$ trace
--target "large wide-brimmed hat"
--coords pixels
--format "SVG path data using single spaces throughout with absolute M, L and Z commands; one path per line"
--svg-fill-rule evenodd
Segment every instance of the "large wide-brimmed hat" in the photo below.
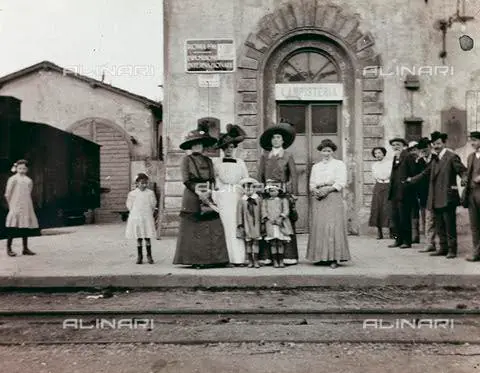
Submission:
M 272 150 L 272 143 L 271 145 L 273 135 L 278 134 L 282 135 L 284 143 L 283 144 L 283 148 L 285 149 L 292 145 L 295 139 L 296 134 L 293 125 L 289 123 L 283 121 L 278 124 L 270 127 L 265 130 L 262 134 L 260 138 L 260 144 L 263 149 L 268 150 Z
M 441 131 L 436 131 L 432 133 L 431 134 L 431 142 L 434 142 L 438 140 L 438 139 L 442 139 L 442 141 L 446 141 L 448 137 L 448 134 L 440 132 Z
M 403 145 L 408 146 L 408 144 L 406 140 L 402 138 L 398 137 L 394 138 L 389 141 L 390 146 L 391 145 L 395 142 L 399 142 L 405 144 Z
M 205 147 L 210 147 L 214 145 L 217 141 L 217 139 L 209 135 L 207 126 L 199 123 L 197 129 L 190 131 L 186 136 L 184 140 L 179 147 L 183 150 L 187 150 L 191 149 L 193 145 L 197 144 L 201 144 Z
M 216 145 L 217 148 L 223 148 L 230 144 L 238 145 L 240 143 L 245 140 L 246 134 L 245 132 L 240 126 L 231 124 L 227 124 L 226 133 L 221 133 L 218 141 Z
M 470 138 L 475 139 L 480 139 L 480 132 L 478 131 L 473 131 L 471 132 L 470 133 Z

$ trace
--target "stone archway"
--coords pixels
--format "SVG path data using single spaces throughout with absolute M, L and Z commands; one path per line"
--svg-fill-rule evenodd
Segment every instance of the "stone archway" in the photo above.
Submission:
M 114 212 L 126 210 L 125 203 L 128 193 L 131 189 L 132 182 L 131 177 L 131 156 L 132 152 L 130 138 L 128 133 L 114 123 L 106 119 L 100 118 L 87 118 L 71 125 L 67 130 L 79 136 L 83 137 L 100 145 L 100 183 L 102 190 L 100 207 L 95 213 L 96 222 L 111 222 L 118 221 L 120 215 Z
M 271 124 L 267 122 L 265 87 L 269 61 L 276 51 L 293 41 L 309 39 L 328 41 L 332 46 L 330 53 L 342 52 L 345 58 L 344 63 L 352 67 L 349 97 L 349 109 L 346 115 L 350 117 L 350 137 L 347 143 L 347 152 L 345 160 L 348 167 L 352 193 L 348 197 L 349 216 L 351 233 L 358 233 L 362 218 L 358 216 L 366 212 L 365 206 L 370 203 L 373 186 L 371 174 L 371 149 L 376 146 L 383 145 L 384 129 L 380 123 L 384 108 L 383 103 L 383 79 L 374 73 L 379 69 L 367 68 L 373 66 L 381 66 L 381 57 L 375 52 L 373 35 L 363 30 L 357 17 L 346 12 L 338 6 L 327 5 L 321 0 L 307 0 L 302 2 L 286 4 L 261 19 L 255 32 L 250 34 L 244 44 L 238 61 L 237 84 L 236 88 L 237 102 L 236 112 L 238 123 L 244 127 L 250 139 L 244 142 L 244 148 L 248 148 L 246 161 L 250 170 L 255 172 L 259 151 L 257 139 L 264 128 Z

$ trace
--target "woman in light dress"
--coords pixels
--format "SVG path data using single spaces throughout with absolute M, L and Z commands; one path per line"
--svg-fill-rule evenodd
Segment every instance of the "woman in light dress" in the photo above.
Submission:
M 240 184 L 241 180 L 248 177 L 248 170 L 244 161 L 233 156 L 239 143 L 243 141 L 246 133 L 238 126 L 229 124 L 227 127 L 227 133 L 221 135 L 216 146 L 222 150 L 224 156 L 214 160 L 214 166 L 217 190 L 213 194 L 213 198 L 219 209 L 220 216 L 224 229 L 229 259 L 230 263 L 234 265 L 243 265 L 246 260 L 244 240 L 237 238 L 237 210 L 238 202 L 242 196 L 243 192 Z
M 372 175 L 376 183 L 373 190 L 369 223 L 369 227 L 377 227 L 377 239 L 384 239 L 383 228 L 390 228 L 390 238 L 393 238 L 393 232 L 391 222 L 391 204 L 388 198 L 390 182 L 390 178 L 392 167 L 392 160 L 385 158 L 387 151 L 384 147 L 375 147 L 372 151 L 372 156 L 378 161 L 372 164 Z
M 338 261 L 346 261 L 351 260 L 347 236 L 346 215 L 343 200 L 342 192 L 346 185 L 347 181 L 347 171 L 345 163 L 340 160 L 333 158 L 333 154 L 338 148 L 331 140 L 327 139 L 321 142 L 317 149 L 322 153 L 323 159 L 312 167 L 309 186 L 313 197 L 312 210 L 312 221 L 308 243 L 306 259 L 314 263 L 328 262 L 332 268 L 336 268 Z
M 28 237 L 32 235 L 33 230 L 38 229 L 39 225 L 34 209 L 31 195 L 33 188 L 33 181 L 27 176 L 28 168 L 28 162 L 22 159 L 18 161 L 13 165 L 12 170 L 15 174 L 8 179 L 6 187 L 5 196 L 9 209 L 5 224 L 8 232 L 7 245 L 7 255 L 11 257 L 17 256 L 12 249 L 13 237 L 22 237 L 23 248 L 22 255 L 36 255 L 28 247 Z
M 139 173 L 136 179 L 137 188 L 128 194 L 126 205 L 129 211 L 129 215 L 126 230 L 126 239 L 137 239 L 137 264 L 142 264 L 143 260 L 143 239 L 145 241 L 147 256 L 147 260 L 149 264 L 154 264 L 151 251 L 151 239 L 156 237 L 156 230 L 154 216 L 157 200 L 154 192 L 147 188 L 148 182 L 148 176 L 143 173 Z

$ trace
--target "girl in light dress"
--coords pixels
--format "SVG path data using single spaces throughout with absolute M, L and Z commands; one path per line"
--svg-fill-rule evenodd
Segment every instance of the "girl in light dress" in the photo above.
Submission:
M 13 165 L 12 170 L 15 174 L 8 179 L 6 187 L 5 196 L 9 209 L 5 224 L 8 231 L 7 246 L 7 255 L 11 257 L 17 256 L 12 250 L 13 237 L 22 237 L 23 248 L 22 255 L 34 255 L 36 254 L 28 249 L 28 238 L 31 234 L 32 230 L 40 228 L 38 222 L 34 209 L 31 195 L 33 188 L 33 181 L 26 175 L 28 171 L 28 162 L 22 159 L 18 161 Z
M 143 260 L 143 240 L 146 244 L 147 260 L 149 264 L 154 264 L 151 251 L 151 239 L 156 237 L 156 232 L 154 216 L 157 200 L 154 192 L 147 188 L 149 177 L 143 173 L 139 173 L 136 179 L 137 188 L 128 194 L 126 205 L 129 211 L 129 215 L 126 230 L 126 239 L 137 239 L 137 264 L 142 264 Z
M 275 268 L 284 267 L 284 258 L 285 244 L 291 241 L 291 237 L 294 233 L 289 217 L 289 201 L 286 197 L 279 183 L 269 180 L 265 189 L 266 198 L 262 201 L 262 219 L 265 224 L 266 235 L 264 239 L 269 245 L 273 263 Z

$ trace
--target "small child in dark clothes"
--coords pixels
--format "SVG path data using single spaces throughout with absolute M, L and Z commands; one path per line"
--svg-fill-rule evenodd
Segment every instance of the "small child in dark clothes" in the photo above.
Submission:
M 240 185 L 244 188 L 244 194 L 239 200 L 237 208 L 237 238 L 244 239 L 249 268 L 253 267 L 258 268 L 260 267 L 258 260 L 259 248 L 259 242 L 262 238 L 261 224 L 261 205 L 262 201 L 260 197 L 256 192 L 259 182 L 252 178 L 245 178 L 240 181 Z

